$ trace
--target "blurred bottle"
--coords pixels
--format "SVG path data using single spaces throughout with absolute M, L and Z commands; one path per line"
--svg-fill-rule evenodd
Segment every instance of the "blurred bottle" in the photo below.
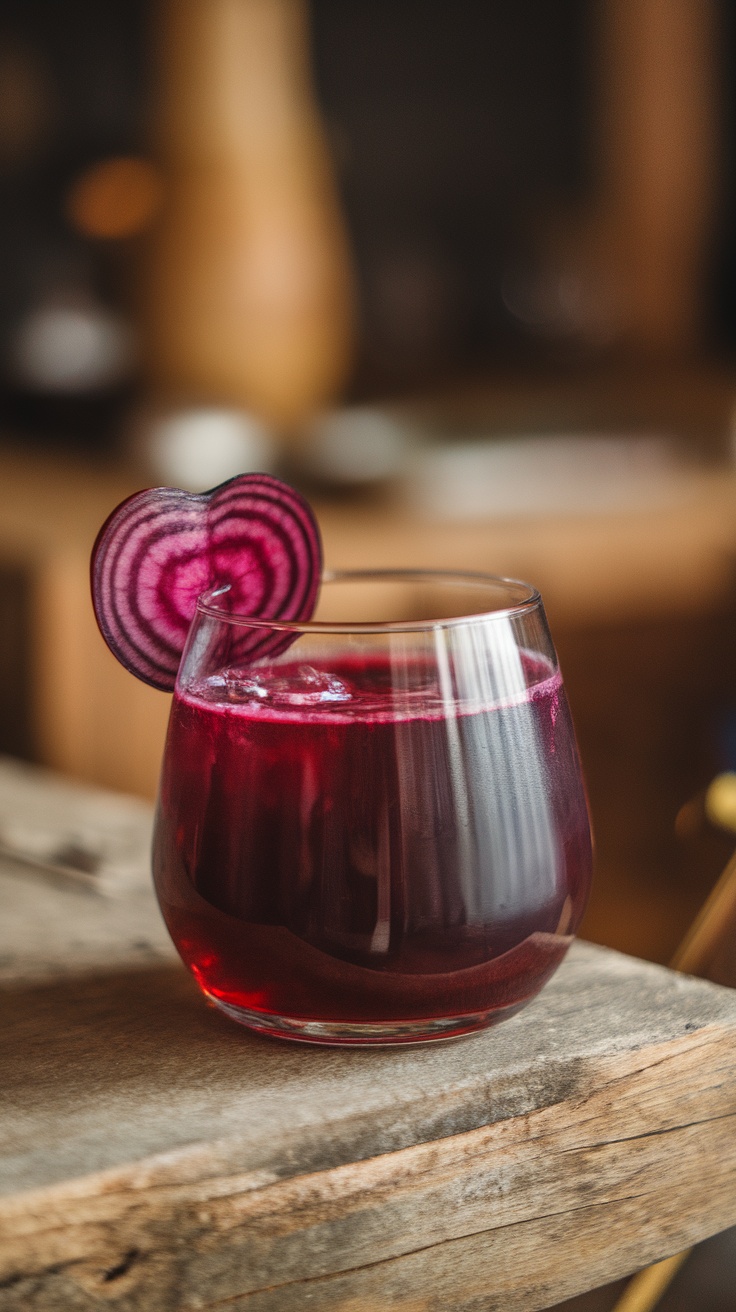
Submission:
M 160 98 L 157 115 L 157 142 L 165 175 L 166 199 L 149 246 L 143 309 L 145 367 L 157 393 L 180 401 L 237 406 L 252 411 L 271 424 L 289 428 L 338 393 L 350 366 L 352 338 L 351 274 L 347 243 L 326 149 L 310 86 L 307 11 L 301 0 L 162 0 L 158 46 Z

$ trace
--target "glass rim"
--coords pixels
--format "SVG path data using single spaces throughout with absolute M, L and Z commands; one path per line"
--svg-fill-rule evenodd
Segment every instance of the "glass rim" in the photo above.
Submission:
M 421 620 L 375 621 L 291 621 L 250 617 L 216 606 L 215 599 L 229 592 L 230 584 L 216 585 L 204 591 L 197 599 L 196 612 L 239 627 L 266 629 L 290 633 L 376 634 L 406 632 L 429 632 L 474 623 L 504 620 L 529 613 L 540 607 L 542 599 L 538 589 L 529 583 L 512 577 L 472 571 L 410 568 L 323 570 L 321 584 L 348 582 L 410 582 L 444 584 L 469 587 L 499 587 L 509 589 L 522 589 L 525 595 L 521 599 L 504 606 L 442 618 Z

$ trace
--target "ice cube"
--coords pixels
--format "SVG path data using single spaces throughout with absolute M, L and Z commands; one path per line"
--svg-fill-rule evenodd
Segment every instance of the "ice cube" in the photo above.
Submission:
M 208 699 L 237 704 L 246 704 L 253 701 L 262 702 L 268 699 L 270 695 L 268 683 L 252 675 L 236 669 L 226 669 L 208 678 L 206 682 L 206 694 Z
M 285 670 L 277 665 L 262 667 L 257 671 L 234 668 L 225 669 L 207 680 L 207 695 L 209 699 L 234 704 L 246 704 L 250 703 L 295 706 L 342 704 L 351 700 L 351 693 L 344 683 L 335 675 L 306 664 Z
M 333 674 L 318 670 L 312 666 L 304 664 L 299 666 L 295 677 L 278 681 L 283 685 L 279 690 L 279 698 L 293 705 L 315 705 L 327 703 L 343 703 L 350 700 L 351 694 L 343 682 Z

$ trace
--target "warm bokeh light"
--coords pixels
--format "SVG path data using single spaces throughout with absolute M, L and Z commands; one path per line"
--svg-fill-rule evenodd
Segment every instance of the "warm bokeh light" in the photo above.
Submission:
M 729 771 L 720 774 L 712 781 L 707 790 L 705 798 L 705 810 L 709 820 L 715 825 L 732 832 L 736 832 L 736 773 Z
M 73 227 L 85 236 L 100 239 L 119 239 L 133 236 L 144 230 L 153 219 L 161 203 L 163 192 L 162 178 L 157 168 L 148 160 L 135 157 L 121 157 L 104 160 L 92 166 L 75 179 L 66 197 L 66 215 Z

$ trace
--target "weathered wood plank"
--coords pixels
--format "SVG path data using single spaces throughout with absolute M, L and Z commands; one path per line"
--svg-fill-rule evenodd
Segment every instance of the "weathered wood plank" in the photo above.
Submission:
M 178 959 L 160 918 L 151 883 L 150 852 L 153 812 L 149 804 L 132 797 L 80 785 L 47 771 L 0 756 L 0 989 L 16 989 L 33 983 L 107 972 L 145 968 Z
M 161 1309 L 228 1307 L 255 1312 L 287 1312 L 308 1305 L 329 1312 L 384 1308 L 397 1312 L 472 1312 L 538 1308 L 663 1256 L 736 1220 L 736 994 L 578 943 L 560 971 L 535 1004 L 497 1030 L 457 1043 L 423 1049 L 337 1052 L 276 1045 L 242 1032 L 203 1006 L 183 972 L 171 967 L 6 990 L 0 1054 L 2 1093 L 0 1180 L 0 1309 Z
M 11 837 L 37 829 L 109 853 L 127 852 L 124 878 L 101 880 L 98 894 L 41 869 L 0 859 L 0 1309 L 7 1312 L 115 1308 L 122 1312 L 227 1307 L 250 1312 L 288 1312 L 311 1305 L 325 1312 L 478 1312 L 534 1309 L 625 1273 L 722 1228 L 736 1219 L 736 994 L 578 943 L 557 975 L 531 1008 L 498 1029 L 462 1042 L 419 1049 L 339 1052 L 284 1046 L 249 1035 L 205 1007 L 166 939 L 146 875 L 150 809 L 0 762 L 0 814 Z

